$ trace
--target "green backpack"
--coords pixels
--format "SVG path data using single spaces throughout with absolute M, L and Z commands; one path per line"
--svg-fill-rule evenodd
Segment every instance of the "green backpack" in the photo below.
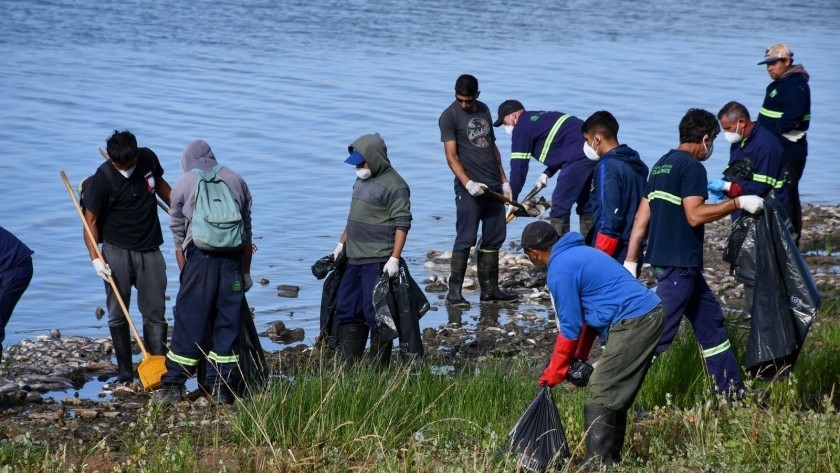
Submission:
M 232 251 L 241 249 L 243 241 L 242 235 L 244 224 L 241 213 L 240 207 L 227 184 L 218 176 L 218 172 L 222 169 L 222 165 L 216 165 L 212 170 L 205 172 L 199 169 L 191 169 L 198 177 L 195 192 L 195 206 L 191 223 L 191 231 L 194 244 L 199 248 L 206 251 Z

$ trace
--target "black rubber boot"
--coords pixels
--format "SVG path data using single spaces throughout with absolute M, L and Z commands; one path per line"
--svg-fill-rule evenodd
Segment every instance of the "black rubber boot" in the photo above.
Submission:
M 469 253 L 462 251 L 453 251 L 451 261 L 451 270 L 449 280 L 449 290 L 446 299 L 446 305 L 459 308 L 466 310 L 470 309 L 470 303 L 462 295 L 462 286 L 465 275 L 469 257 Z
M 382 336 L 379 330 L 372 329 L 370 335 L 370 356 L 374 363 L 378 363 L 383 368 L 387 368 L 390 362 L 393 350 L 393 341 Z
M 594 224 L 594 216 L 580 216 L 580 233 L 585 237 L 587 236 L 591 229 Z
M 353 323 L 339 324 L 337 328 L 338 350 L 342 361 L 349 366 L 361 360 L 368 337 L 369 330 L 367 324 L 355 322 Z
M 499 262 L 499 255 L 498 251 L 479 251 L 478 255 L 477 268 L 479 282 L 481 290 L 480 301 L 500 301 L 505 302 L 518 300 L 518 295 L 511 294 L 501 291 L 498 286 L 499 272 L 498 260 Z
M 616 411 L 615 420 L 615 425 L 613 442 L 612 453 L 612 458 L 615 463 L 619 463 L 621 460 L 621 453 L 626 434 L 628 418 L 628 413 L 626 409 L 621 411 Z
M 152 355 L 165 355 L 167 351 L 166 348 L 166 339 L 169 325 L 165 324 L 147 325 L 143 325 L 143 336 L 147 351 Z
M 119 326 L 109 326 L 113 345 L 115 357 L 117 361 L 118 371 L 116 379 L 113 380 L 114 383 L 131 383 L 134 378 L 134 372 L 132 358 L 131 338 L 128 324 L 124 323 Z
M 549 218 L 549 222 L 555 229 L 560 237 L 569 232 L 570 230 L 570 219 L 553 218 Z
M 581 466 L 591 469 L 597 467 L 610 467 L 615 461 L 613 456 L 615 445 L 616 411 L 594 404 L 586 404 L 584 408 L 584 422 L 586 450 L 585 458 Z

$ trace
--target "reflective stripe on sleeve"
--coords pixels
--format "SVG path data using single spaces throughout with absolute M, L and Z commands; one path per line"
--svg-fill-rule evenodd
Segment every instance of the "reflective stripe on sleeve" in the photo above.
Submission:
M 648 196 L 648 200 L 651 202 L 657 199 L 661 199 L 676 205 L 681 205 L 682 200 L 679 196 L 662 191 L 656 190 L 651 192 Z
M 776 179 L 767 175 L 753 174 L 752 180 L 756 182 L 768 185 L 774 189 L 780 189 L 784 186 L 785 182 L 784 178 L 780 179 Z
M 770 118 L 774 118 L 777 119 L 782 118 L 783 114 L 783 112 L 775 111 L 761 107 L 758 114 L 766 116 Z
M 570 114 L 565 114 L 558 119 L 552 127 L 544 143 L 538 159 L 540 162 L 544 163 L 548 153 L 550 146 L 563 123 L 570 117 Z
M 511 159 L 523 159 L 525 160 L 530 159 L 531 156 L 530 153 L 518 152 L 514 153 L 511 153 Z

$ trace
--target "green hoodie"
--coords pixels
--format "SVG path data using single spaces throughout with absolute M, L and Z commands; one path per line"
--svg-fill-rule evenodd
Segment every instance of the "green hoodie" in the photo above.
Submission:
M 393 169 L 387 156 L 387 149 L 379 133 L 361 136 L 349 146 L 350 152 L 357 151 L 363 156 L 371 171 L 371 177 L 365 180 L 357 179 L 354 185 L 352 199 L 346 227 L 347 234 L 346 249 L 349 264 L 367 264 L 387 261 L 393 250 L 396 229 L 401 229 L 407 232 L 411 226 L 410 197 L 410 189 L 400 175 Z

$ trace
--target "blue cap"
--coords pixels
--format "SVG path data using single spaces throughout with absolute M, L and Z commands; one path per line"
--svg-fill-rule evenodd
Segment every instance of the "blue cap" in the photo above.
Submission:
M 344 162 L 354 166 L 358 166 L 365 162 L 364 158 L 358 151 L 354 150 L 350 155 Z

